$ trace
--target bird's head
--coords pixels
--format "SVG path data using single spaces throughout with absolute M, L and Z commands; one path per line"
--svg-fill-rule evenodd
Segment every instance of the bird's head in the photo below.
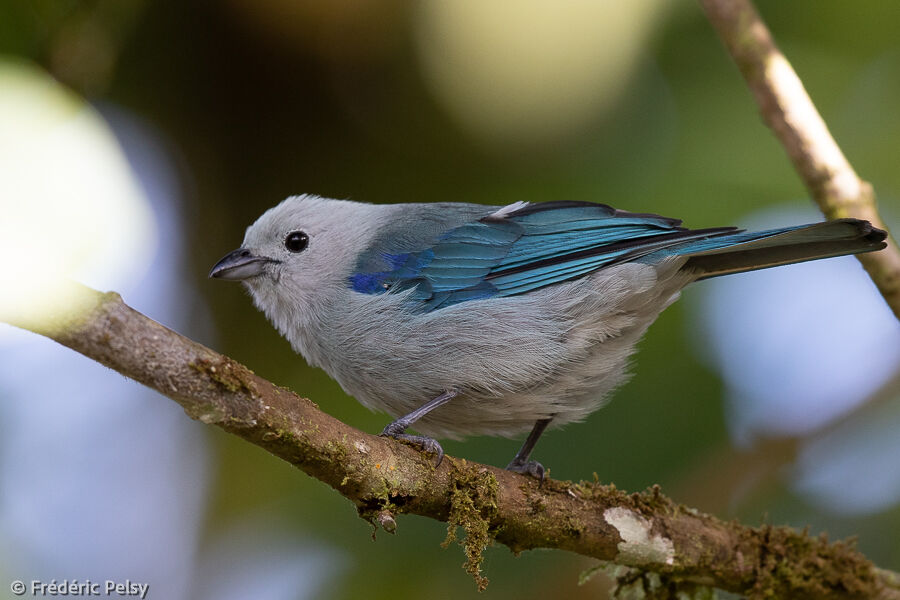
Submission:
M 247 229 L 241 247 L 225 255 L 209 272 L 211 278 L 243 282 L 251 293 L 256 304 L 281 328 L 280 320 L 300 317 L 296 311 L 313 310 L 327 300 L 336 288 L 347 288 L 347 279 L 356 263 L 360 250 L 365 247 L 376 229 L 376 206 L 348 201 L 334 200 L 308 195 L 290 197 L 266 212 Z

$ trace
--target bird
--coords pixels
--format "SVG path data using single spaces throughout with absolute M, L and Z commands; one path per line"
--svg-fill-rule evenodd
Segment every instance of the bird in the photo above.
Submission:
M 688 229 L 677 219 L 616 209 L 604 204 L 578 201 L 518 202 L 497 206 L 454 202 L 373 204 L 308 195 L 289 196 L 247 228 L 242 245 L 215 263 L 209 277 L 242 282 L 255 304 L 309 365 L 322 368 L 350 395 L 368 408 L 385 412 L 393 418 L 380 434 L 412 445 L 442 461 L 443 450 L 436 438 L 458 439 L 473 435 L 528 436 L 506 469 L 544 480 L 545 467 L 530 455 L 545 429 L 580 421 L 605 404 L 614 390 L 628 380 L 630 356 L 649 325 L 694 281 L 804 261 L 881 250 L 887 233 L 862 220 L 849 218 L 752 232 L 732 227 Z

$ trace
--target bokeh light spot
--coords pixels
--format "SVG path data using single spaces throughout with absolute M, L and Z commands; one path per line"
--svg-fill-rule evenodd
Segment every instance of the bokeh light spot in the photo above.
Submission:
M 154 255 L 156 235 L 152 213 L 112 132 L 96 111 L 40 70 L 24 63 L 0 61 L 0 215 L 0 291 L 0 315 L 13 319 L 24 311 L 32 320 L 49 306 L 64 304 L 69 277 L 101 289 L 114 282 L 139 278 Z

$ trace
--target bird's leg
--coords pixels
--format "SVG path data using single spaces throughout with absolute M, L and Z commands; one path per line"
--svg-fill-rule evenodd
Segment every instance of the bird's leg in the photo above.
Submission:
M 545 419 L 541 419 L 536 422 L 532 430 L 513 460 L 507 465 L 506 469 L 512 471 L 533 476 L 538 479 L 543 483 L 545 471 L 543 465 L 537 461 L 529 460 L 530 455 L 534 448 L 539 438 L 553 417 Z
M 419 447 L 425 452 L 433 453 L 437 456 L 436 467 L 441 464 L 444 454 L 443 450 L 439 443 L 432 438 L 426 436 L 405 434 L 406 429 L 433 410 L 443 405 L 459 394 L 459 390 L 451 389 L 441 394 L 417 409 L 404 416 L 397 419 L 385 427 L 380 435 L 406 442 Z

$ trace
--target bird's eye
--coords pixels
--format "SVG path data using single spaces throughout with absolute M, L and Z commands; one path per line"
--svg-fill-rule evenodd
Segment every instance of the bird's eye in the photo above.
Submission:
M 302 231 L 293 231 L 288 234 L 285 239 L 284 244 L 287 250 L 293 253 L 298 253 L 302 251 L 307 247 L 309 240 L 308 235 Z

